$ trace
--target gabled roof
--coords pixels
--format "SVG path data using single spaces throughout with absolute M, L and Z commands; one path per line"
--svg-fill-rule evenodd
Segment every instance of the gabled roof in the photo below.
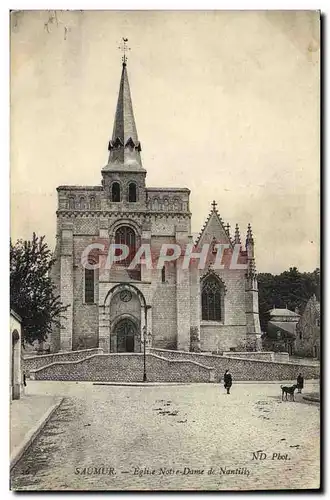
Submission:
M 21 315 L 20 317 L 13 309 L 10 309 L 10 313 L 12 317 L 13 316 L 17 321 L 21 323 L 22 321 Z
M 216 203 L 214 201 L 212 204 L 212 208 L 209 214 L 195 243 L 196 247 L 205 240 L 207 239 L 211 241 L 205 241 L 209 243 L 214 239 L 219 243 L 226 244 L 224 243 L 229 243 L 231 247 L 233 246 L 232 242 L 228 233 L 221 217 L 216 207 Z
M 315 293 L 307 302 L 305 306 L 304 310 L 302 314 L 302 317 L 306 315 L 307 314 L 309 315 L 311 310 L 314 310 L 316 313 L 316 315 L 319 319 L 320 317 L 320 303 L 317 299 Z

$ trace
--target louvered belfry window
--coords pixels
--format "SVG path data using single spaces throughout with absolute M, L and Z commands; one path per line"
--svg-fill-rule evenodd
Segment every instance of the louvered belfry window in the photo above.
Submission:
M 118 182 L 114 182 L 111 187 L 111 201 L 114 202 L 120 202 L 121 200 L 120 184 Z
M 202 285 L 202 320 L 207 320 L 222 321 L 222 284 L 214 277 L 212 276 L 205 279 Z
M 120 265 L 128 266 L 133 259 L 135 255 L 136 251 L 136 237 L 135 233 L 133 229 L 127 226 L 123 226 L 118 228 L 115 234 L 115 243 L 118 244 L 127 245 L 129 249 L 129 253 L 126 258 L 118 262 L 119 266 Z M 120 255 L 121 253 L 120 249 L 116 250 L 116 255 Z
M 137 200 L 137 191 L 136 184 L 132 182 L 129 184 L 128 191 L 129 202 L 136 202 Z

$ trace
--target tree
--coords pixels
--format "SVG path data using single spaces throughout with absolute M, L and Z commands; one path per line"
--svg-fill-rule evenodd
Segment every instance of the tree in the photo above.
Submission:
M 315 294 L 318 300 L 320 300 L 320 269 L 317 269 L 310 273 L 300 273 L 296 267 L 292 267 L 287 271 L 282 272 L 280 275 L 273 275 L 269 273 L 261 273 L 258 275 L 259 293 L 259 308 L 260 322 L 262 331 L 266 331 L 269 316 L 268 312 L 274 306 L 278 308 L 287 308 L 293 311 L 297 308 L 301 314 L 305 306 L 312 295 Z
M 44 240 L 44 236 L 39 238 L 33 233 L 32 241 L 28 241 L 18 240 L 14 245 L 10 240 L 10 307 L 22 317 L 22 323 L 23 343 L 32 344 L 36 339 L 40 342 L 45 341 L 52 329 L 52 325 L 60 325 L 61 314 L 70 306 L 65 306 L 61 303 L 60 298 L 56 293 L 55 288 L 50 275 L 51 270 L 55 262 L 50 250 Z

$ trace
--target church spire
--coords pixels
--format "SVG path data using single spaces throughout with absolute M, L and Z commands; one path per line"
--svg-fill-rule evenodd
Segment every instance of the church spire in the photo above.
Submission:
M 108 146 L 109 154 L 108 164 L 103 169 L 103 171 L 108 170 L 117 171 L 130 170 L 128 171 L 136 170 L 143 171 L 140 153 L 141 149 L 141 145 L 138 139 L 137 131 L 134 116 L 127 70 L 127 60 L 126 51 L 130 49 L 126 46 L 127 39 L 123 37 L 123 49 L 124 54 L 122 60 L 122 70 L 118 98 L 112 136 Z

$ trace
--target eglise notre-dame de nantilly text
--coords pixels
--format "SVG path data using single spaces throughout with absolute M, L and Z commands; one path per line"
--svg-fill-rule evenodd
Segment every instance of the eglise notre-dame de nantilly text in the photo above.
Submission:
M 229 225 L 224 224 L 214 202 L 197 241 L 193 241 L 191 233 L 190 190 L 186 187 L 147 187 L 146 182 L 147 173 L 141 162 L 141 146 L 136 127 L 128 78 L 127 60 L 124 56 L 112 136 L 109 141 L 107 163 L 101 170 L 101 184 L 93 186 L 58 186 L 56 262 L 53 277 L 63 305 L 70 304 L 60 327 L 55 328 L 50 339 L 52 352 L 102 347 L 105 352 L 140 352 L 143 335 L 147 332 L 150 346 L 157 348 L 188 351 L 196 348 L 208 352 L 222 352 L 245 348 L 256 350 L 260 344 L 260 328 L 258 310 L 258 291 L 252 230 L 248 225 L 245 241 L 241 241 L 238 224 L 231 235 Z M 182 247 L 194 243 L 197 253 L 206 242 L 211 245 L 203 270 L 194 264 L 185 269 L 182 265 L 183 256 L 165 263 L 161 269 L 141 264 L 132 270 L 128 269 L 131 256 L 109 269 L 87 269 L 82 265 L 81 258 L 84 248 L 96 241 L 127 244 L 130 249 L 137 249 L 143 244 L 149 244 L 153 254 L 158 254 L 162 244 L 177 243 Z M 232 255 L 235 246 L 240 245 L 238 258 L 241 268 L 232 269 L 228 265 L 219 270 L 213 267 L 214 256 L 213 247 L 216 242 L 227 244 L 226 255 Z

